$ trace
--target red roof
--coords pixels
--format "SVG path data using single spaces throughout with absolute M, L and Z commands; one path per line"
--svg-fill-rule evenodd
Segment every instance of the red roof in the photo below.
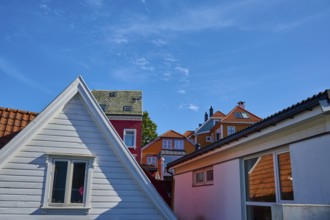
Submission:
M 227 116 L 223 113 L 219 111 L 217 111 L 210 117 L 213 118 L 223 118 Z
M 159 137 L 164 138 L 180 138 L 184 139 L 187 138 L 183 135 L 175 131 L 171 130 L 170 130 L 166 132 L 159 136 Z
M 26 111 L 15 109 L 0 107 L 0 149 L 8 143 L 17 134 L 31 122 L 38 114 L 38 113 Z
M 182 135 L 188 138 L 189 137 L 194 134 L 194 131 L 189 130 L 185 131 L 186 132 Z

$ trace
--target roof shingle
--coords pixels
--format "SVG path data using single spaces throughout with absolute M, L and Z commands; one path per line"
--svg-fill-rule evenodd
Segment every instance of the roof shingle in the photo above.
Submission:
M 0 149 L 4 146 L 17 134 L 31 122 L 38 114 L 38 113 L 26 111 L 15 109 L 0 107 Z

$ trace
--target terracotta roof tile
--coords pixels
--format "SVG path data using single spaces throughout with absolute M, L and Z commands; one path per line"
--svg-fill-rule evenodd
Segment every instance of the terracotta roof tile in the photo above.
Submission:
M 210 117 L 213 118 L 223 118 L 227 116 L 223 113 L 219 111 L 217 111 Z
M 162 138 L 180 138 L 185 139 L 186 137 L 179 133 L 175 131 L 171 130 L 170 130 L 166 132 L 159 136 Z
M 189 137 L 194 134 L 194 131 L 188 130 L 184 132 L 186 133 L 182 134 L 184 135 L 182 136 Z
M 0 149 L 10 141 L 14 136 L 31 122 L 38 114 L 39 113 L 25 111 L 16 109 L 12 109 L 8 108 L 0 107 Z

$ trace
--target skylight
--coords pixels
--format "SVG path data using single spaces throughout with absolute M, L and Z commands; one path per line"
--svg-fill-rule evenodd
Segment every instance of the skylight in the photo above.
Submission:
M 248 119 L 249 117 L 248 113 L 244 112 L 234 112 L 235 119 L 236 118 L 241 118 Z

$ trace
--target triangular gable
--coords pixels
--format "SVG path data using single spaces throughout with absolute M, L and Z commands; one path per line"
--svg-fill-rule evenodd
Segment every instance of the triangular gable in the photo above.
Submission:
M 262 119 L 247 110 L 242 108 L 239 106 L 235 106 L 227 115 L 225 118 L 223 118 L 221 122 L 225 123 L 228 122 L 244 122 L 255 123 L 261 120 Z M 244 112 L 248 113 L 249 117 L 250 118 L 236 118 L 234 114 L 236 113 L 234 112 L 244 113 Z
M 115 130 L 109 122 L 106 116 L 92 95 L 81 77 L 79 77 L 73 82 L 52 102 L 24 129 L 1 150 L 0 159 L 0 169 L 23 147 L 42 129 L 44 125 L 64 108 L 64 106 L 78 94 L 80 99 L 105 139 L 107 144 L 121 162 L 142 191 L 144 192 L 146 197 L 150 200 L 161 214 L 167 219 L 175 219 L 175 216 L 159 195 L 150 182 Z
M 179 133 L 175 131 L 171 130 L 170 130 L 166 132 L 159 136 L 162 138 L 175 138 L 186 139 L 186 137 Z

